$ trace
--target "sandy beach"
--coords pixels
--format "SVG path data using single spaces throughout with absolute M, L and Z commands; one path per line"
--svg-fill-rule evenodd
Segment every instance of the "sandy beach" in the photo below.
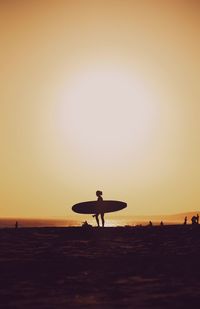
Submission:
M 76 227 L 60 228 L 38 228 L 0 229 L 0 290 L 1 308 L 47 308 L 163 308 L 185 308 L 197 306 L 200 301 L 200 226 L 181 226 L 147 227 L 121 227 L 100 229 L 96 228 L 86 229 Z

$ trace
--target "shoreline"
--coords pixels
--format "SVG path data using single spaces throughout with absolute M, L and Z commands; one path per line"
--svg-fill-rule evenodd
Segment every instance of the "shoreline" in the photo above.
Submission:
M 89 230 L 113 230 L 117 229 L 122 230 L 148 230 L 158 229 L 165 230 L 163 229 L 183 228 L 190 228 L 194 229 L 199 227 L 200 229 L 200 224 L 186 224 L 186 225 L 179 223 L 181 224 L 174 224 L 170 223 L 172 224 L 165 224 L 162 226 L 159 224 L 155 224 L 152 226 L 148 225 L 131 225 L 119 226 L 121 225 L 115 226 L 109 226 L 99 227 L 95 226 L 83 227 L 82 225 L 66 226 L 18 226 L 18 228 L 15 228 L 15 226 L 11 227 L 0 227 L 0 231 L 5 230 L 31 230 L 38 229 L 40 230 L 45 229 L 66 230 L 84 230 L 82 231 Z

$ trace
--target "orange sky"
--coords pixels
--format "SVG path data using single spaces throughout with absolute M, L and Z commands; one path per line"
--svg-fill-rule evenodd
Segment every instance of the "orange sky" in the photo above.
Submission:
M 0 150 L 0 210 L 1 216 L 23 216 L 28 217 L 72 216 L 71 206 L 80 201 L 95 199 L 95 192 L 97 188 L 104 192 L 104 198 L 123 200 L 129 204 L 127 210 L 123 211 L 123 215 L 173 213 L 200 209 L 200 73 L 200 8 L 199 1 L 158 1 L 98 0 L 42 1 L 0 1 Z

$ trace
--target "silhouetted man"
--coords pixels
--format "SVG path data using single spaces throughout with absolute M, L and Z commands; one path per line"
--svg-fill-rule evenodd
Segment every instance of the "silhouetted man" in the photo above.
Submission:
M 105 223 L 104 218 L 104 213 L 102 212 L 100 212 L 93 215 L 93 217 L 95 217 L 98 227 L 100 226 L 99 221 L 99 215 L 101 216 L 102 226 L 103 228 Z M 102 191 L 98 191 L 100 190 L 96 191 L 96 195 L 98 198 L 97 197 L 98 207 L 101 207 L 101 205 L 103 201 L 102 194 L 103 194 Z

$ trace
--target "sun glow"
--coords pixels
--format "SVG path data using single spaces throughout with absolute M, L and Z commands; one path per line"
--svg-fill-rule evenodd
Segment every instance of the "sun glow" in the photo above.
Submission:
M 190 0 L 158 1 L 160 0 L 128 1 L 77 0 L 37 1 L 0 1 L 0 23 L 3 30 L 0 34 L 1 52 L 0 131 L 1 167 L 0 190 L 0 214 L 5 217 L 37 217 L 66 216 L 69 220 L 73 215 L 70 207 L 75 203 L 93 199 L 97 189 L 103 190 L 104 199 L 113 199 L 126 201 L 129 206 L 124 210 L 124 216 L 139 215 L 181 213 L 199 209 L 200 201 L 199 187 L 200 181 L 200 111 L 199 62 L 200 46 L 199 34 L 200 24 L 200 1 Z
M 82 157 L 93 159 L 95 163 L 100 161 L 104 163 L 121 159 L 125 159 L 134 153 L 141 157 L 143 152 L 146 151 L 155 127 L 156 117 L 157 113 L 153 99 L 152 94 L 144 83 L 140 79 L 135 77 L 128 72 L 113 70 L 106 70 L 100 69 L 85 72 L 76 76 L 67 88 L 65 88 L 62 105 L 59 116 L 59 125 L 65 137 Z

